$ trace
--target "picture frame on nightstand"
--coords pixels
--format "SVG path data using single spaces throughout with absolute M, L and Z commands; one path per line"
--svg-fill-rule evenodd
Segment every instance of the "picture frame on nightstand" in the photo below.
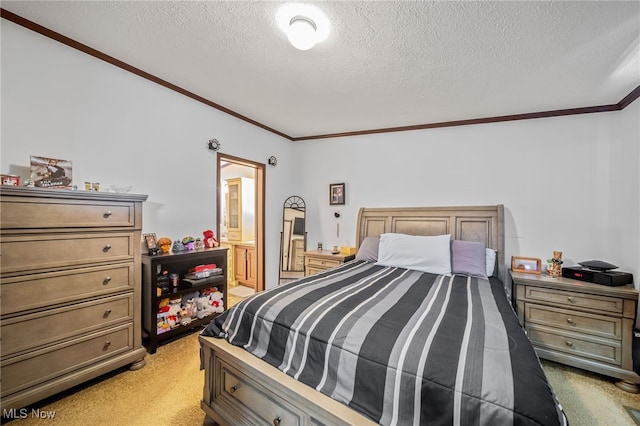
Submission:
M 537 258 L 527 257 L 512 256 L 511 265 L 512 271 L 517 272 L 533 274 L 541 274 L 542 270 L 542 264 L 541 259 Z

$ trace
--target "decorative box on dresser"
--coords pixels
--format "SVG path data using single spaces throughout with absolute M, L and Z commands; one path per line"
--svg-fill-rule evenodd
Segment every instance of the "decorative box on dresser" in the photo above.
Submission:
M 119 194 L 52 189 L 3 187 L 0 192 L 1 236 L 1 303 L 0 330 L 2 338 L 1 355 L 2 409 L 20 408 L 128 364 L 132 370 L 144 367 L 146 351 L 141 340 L 141 281 L 140 262 L 142 215 L 142 204 L 147 195 Z
M 632 349 L 633 329 L 635 321 L 638 292 L 633 286 L 623 286 L 613 287 L 574 280 L 562 277 L 552 278 L 542 275 L 525 274 L 511 271 L 511 275 L 515 287 L 517 314 L 538 354 L 542 358 L 616 378 L 622 380 L 615 385 L 629 392 L 638 393 L 640 380 L 640 376 L 633 371 Z
M 329 269 L 340 265 L 355 258 L 355 255 L 334 254 L 330 251 L 326 250 L 318 251 L 320 250 L 310 250 L 304 252 L 305 276 L 313 275 L 327 269 Z

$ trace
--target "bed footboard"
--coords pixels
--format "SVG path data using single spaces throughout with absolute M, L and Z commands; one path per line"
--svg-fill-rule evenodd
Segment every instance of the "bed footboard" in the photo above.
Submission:
M 205 372 L 203 395 L 201 406 L 207 415 L 220 425 L 253 425 L 257 424 L 292 425 L 371 425 L 375 423 L 346 406 L 299 382 L 239 347 L 234 346 L 222 339 L 199 336 L 203 352 L 203 360 Z

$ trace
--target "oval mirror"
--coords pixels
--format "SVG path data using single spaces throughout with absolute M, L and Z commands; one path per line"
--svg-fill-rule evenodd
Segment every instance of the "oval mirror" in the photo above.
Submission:
M 280 283 L 287 282 L 304 276 L 304 256 L 303 254 L 306 249 L 306 244 L 305 203 L 301 197 L 297 196 L 291 196 L 284 201 L 283 208 L 283 224 L 281 240 L 280 273 Z

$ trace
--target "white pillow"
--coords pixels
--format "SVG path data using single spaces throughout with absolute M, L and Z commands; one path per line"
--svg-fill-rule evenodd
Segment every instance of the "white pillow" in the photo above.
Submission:
M 450 241 L 450 235 L 430 236 L 413 236 L 404 234 L 388 233 L 380 235 L 378 261 L 375 265 L 397 267 L 450 276 L 451 274 Z
M 486 248 L 486 273 L 487 277 L 489 277 L 493 276 L 494 268 L 495 270 L 496 255 L 496 251 L 492 249 L 488 248 Z

